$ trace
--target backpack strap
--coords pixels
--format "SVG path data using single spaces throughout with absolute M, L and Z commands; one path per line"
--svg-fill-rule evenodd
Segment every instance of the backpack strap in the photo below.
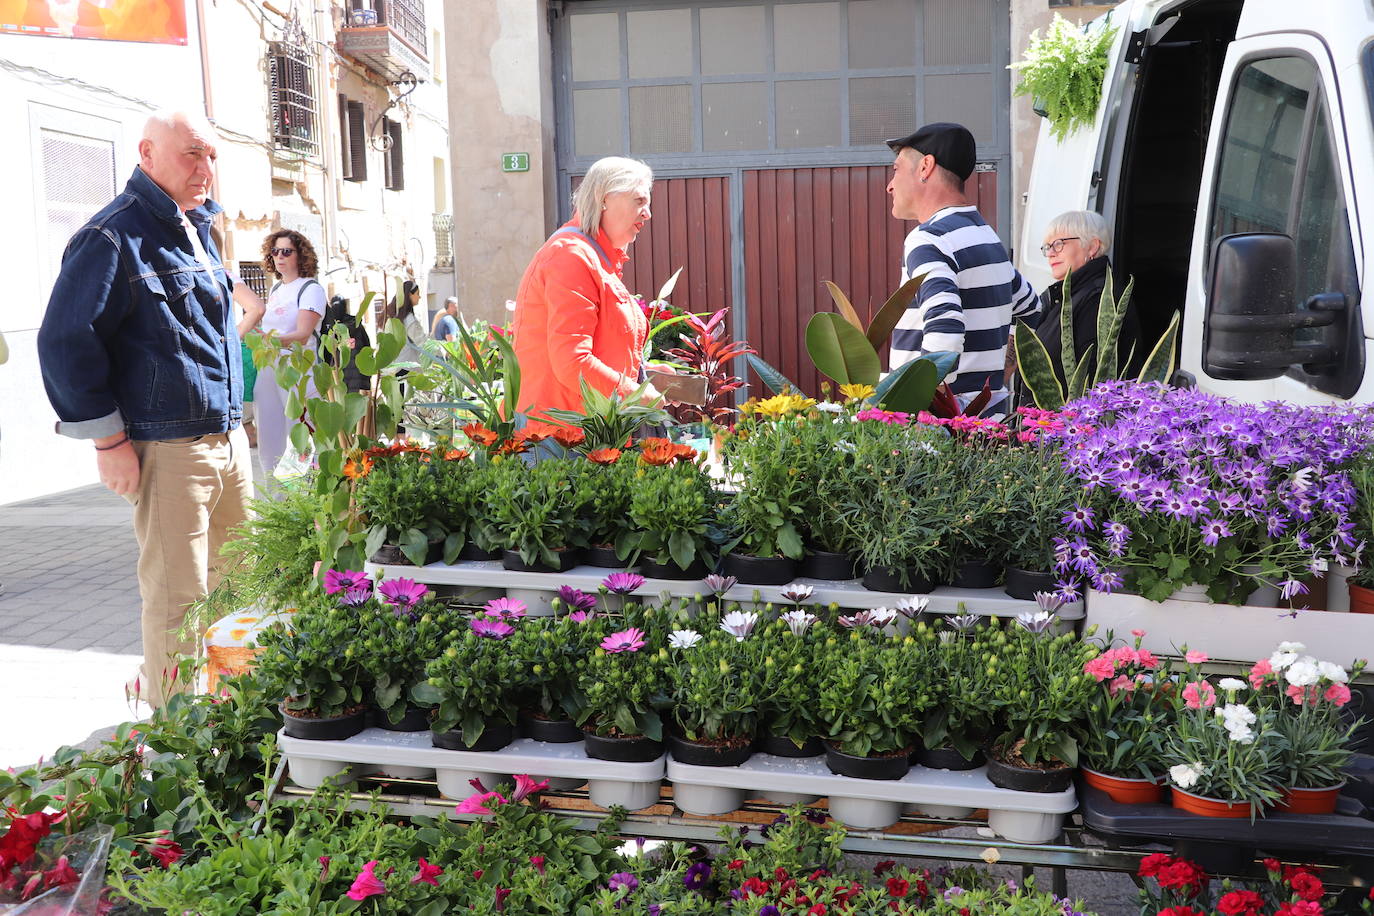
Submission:
M 571 226 L 564 226 L 557 230 L 551 235 L 550 239 L 563 235 L 567 235 L 577 237 L 589 244 L 597 254 L 604 268 L 609 272 L 614 273 L 614 270 L 606 253 L 597 241 L 579 228 Z

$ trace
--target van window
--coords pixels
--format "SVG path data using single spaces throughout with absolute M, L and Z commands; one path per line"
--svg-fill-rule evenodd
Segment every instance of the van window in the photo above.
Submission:
M 1348 312 L 1335 326 L 1299 331 L 1295 342 L 1333 345 L 1341 356 L 1335 366 L 1294 367 L 1288 374 L 1316 389 L 1348 398 L 1356 390 L 1362 375 L 1363 351 L 1356 266 L 1345 198 L 1333 140 L 1329 111 L 1320 87 L 1320 73 L 1309 58 L 1294 56 L 1255 60 L 1241 67 L 1231 100 L 1220 157 L 1208 246 L 1222 235 L 1246 232 L 1287 233 L 1297 243 L 1296 310 L 1317 293 L 1345 293 Z

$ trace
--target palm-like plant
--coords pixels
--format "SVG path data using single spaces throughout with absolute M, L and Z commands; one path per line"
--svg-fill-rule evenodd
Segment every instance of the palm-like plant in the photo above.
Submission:
M 685 319 L 692 333 L 685 338 L 681 347 L 666 350 L 665 354 L 706 379 L 707 395 L 704 406 L 684 404 L 670 406 L 668 410 L 679 423 L 707 421 L 716 424 L 727 422 L 736 410 L 730 405 L 733 393 L 744 385 L 744 379 L 732 374 L 730 366 L 734 359 L 757 352 L 747 343 L 730 338 L 727 333 L 726 317 L 729 307 L 718 310 L 705 320 L 695 315 L 686 315 Z

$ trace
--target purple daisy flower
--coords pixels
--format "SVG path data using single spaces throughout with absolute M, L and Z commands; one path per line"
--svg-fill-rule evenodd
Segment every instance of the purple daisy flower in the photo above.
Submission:
M 371 600 L 373 596 L 373 590 L 370 584 L 357 588 L 351 589 L 340 594 L 337 600 L 340 607 L 359 607 Z
M 1222 537 L 1230 537 L 1233 533 L 1224 520 L 1214 519 L 1205 523 L 1201 529 L 1204 543 L 1208 546 L 1216 546 Z
M 370 594 L 372 587 L 372 580 L 365 572 L 351 570 L 339 571 L 331 570 L 326 571 L 324 579 L 324 587 L 325 593 L 330 595 L 364 589 Z
M 603 650 L 609 653 L 636 652 L 645 645 L 645 635 L 643 631 L 637 628 L 629 628 L 629 629 L 612 634 L 604 638 L 600 645 Z
M 489 616 L 503 620 L 517 620 L 527 615 L 527 607 L 523 601 L 503 596 L 489 601 L 484 606 L 484 610 Z
M 422 600 L 428 591 L 428 587 L 409 578 L 397 578 L 383 581 L 376 587 L 383 603 L 402 610 L 411 610 Z
M 609 575 L 602 581 L 601 585 L 613 593 L 620 595 L 626 595 L 642 587 L 645 581 L 644 577 L 637 574 L 625 572 L 617 572 Z
M 573 612 L 594 610 L 596 605 L 596 597 L 572 586 L 565 585 L 560 587 L 557 593 L 565 608 Z
M 470 630 L 483 638 L 504 639 L 515 633 L 514 628 L 503 621 L 490 619 L 479 615 L 470 622 Z
M 583 623 L 591 619 L 594 615 L 588 611 L 580 610 L 571 612 L 567 617 L 568 620 L 577 623 Z
M 1091 530 L 1095 512 L 1091 509 L 1075 503 L 1072 509 L 1064 515 L 1061 521 L 1070 531 L 1079 532 Z

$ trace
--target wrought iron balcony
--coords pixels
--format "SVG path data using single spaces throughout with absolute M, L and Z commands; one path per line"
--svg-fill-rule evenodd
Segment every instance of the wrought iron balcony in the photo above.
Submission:
M 338 35 L 338 47 L 340 52 L 351 57 L 390 80 L 398 80 L 407 72 L 419 79 L 427 79 L 430 74 L 423 0 L 345 0 L 346 20 Z

